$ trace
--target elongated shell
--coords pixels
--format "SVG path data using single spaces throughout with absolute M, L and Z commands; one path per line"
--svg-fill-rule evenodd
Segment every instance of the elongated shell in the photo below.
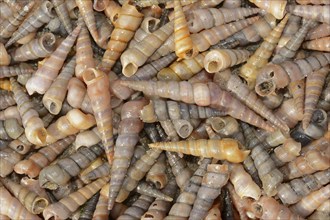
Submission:
M 139 182 L 156 161 L 157 157 L 158 158 L 162 151 L 157 149 L 150 149 L 138 160 L 128 169 L 126 178 L 124 180 L 121 188 L 116 199 L 116 202 L 121 202 L 125 200 L 129 195 L 130 192 L 135 189 Z
M 269 0 L 248 0 L 253 3 L 260 8 L 267 11 L 267 12 L 271 14 L 276 18 L 278 19 L 282 19 L 284 16 L 286 11 L 286 7 L 287 1 L 285 0 L 267 1 Z
M 86 70 L 83 74 L 83 78 L 87 86 L 87 93 L 91 100 L 91 103 L 95 117 L 95 118 L 99 132 L 101 135 L 102 142 L 104 147 L 109 164 L 112 164 L 113 160 L 114 150 L 113 131 L 112 126 L 112 111 L 110 103 L 109 81 L 106 75 L 101 71 L 91 68 Z
M 49 166 L 44 167 L 40 172 L 39 177 L 39 185 L 44 188 L 53 189 L 51 190 L 57 189 L 59 186 L 63 186 L 68 183 L 71 178 L 78 175 L 81 170 L 85 168 L 99 156 L 103 153 L 102 149 L 99 145 L 95 145 L 89 148 L 85 147 L 81 147 L 76 153 L 72 154 L 68 157 L 63 158 L 57 161 L 57 163 Z
M 218 73 L 215 73 L 214 80 L 220 87 L 229 91 L 233 93 L 237 99 L 241 101 L 254 111 L 263 117 L 276 126 L 285 131 L 289 131 L 288 126 L 271 112 L 263 103 L 257 96 L 253 91 L 250 91 L 247 85 L 243 83 L 241 79 L 237 75 L 233 74 L 228 70 L 226 70 Z
M 50 218 L 54 217 L 57 219 L 66 219 L 71 216 L 70 215 L 82 205 L 103 187 L 107 182 L 109 178 L 108 177 L 104 177 L 97 180 L 85 186 L 77 191 L 62 199 L 57 202 L 50 205 L 43 211 L 43 215 L 46 220 L 50 219 Z
M 136 73 L 139 67 L 143 65 L 147 60 L 162 44 L 173 32 L 173 22 L 170 22 L 165 25 L 154 32 L 149 34 L 140 42 L 133 47 L 126 50 L 121 56 L 121 62 L 123 66 L 122 72 L 126 77 L 130 77 Z
M 38 220 L 42 220 L 38 216 L 29 212 L 19 201 L 19 200 L 14 197 L 12 197 L 10 193 L 6 190 L 4 186 L 0 186 L 0 200 L 1 204 L 0 209 L 0 214 L 3 214 L 7 216 L 11 219 L 25 219 Z
M 198 9 L 191 11 L 189 11 L 187 15 L 187 19 L 189 24 L 188 26 L 191 33 L 197 33 L 202 30 L 211 28 L 215 26 L 222 25 L 229 22 L 239 20 L 259 12 L 259 9 L 255 8 L 237 8 L 233 9 L 219 8 L 207 8 L 203 9 Z
M 133 37 L 135 32 L 138 28 L 142 21 L 143 15 L 136 8 L 136 7 L 126 2 L 122 7 L 118 14 L 118 18 L 114 24 L 115 28 L 112 33 L 105 52 L 103 56 L 102 61 L 100 64 L 99 68 L 105 72 L 109 72 L 121 54 L 125 49 L 128 43 Z
M 82 75 L 85 70 L 89 68 L 95 68 L 95 62 L 93 56 L 93 52 L 89 35 L 88 31 L 85 24 L 82 24 L 82 27 L 78 37 L 77 40 L 76 46 L 77 50 L 76 55 L 77 59 L 77 63 L 75 69 L 75 76 L 81 80 L 83 80 Z
M 271 31 L 276 25 L 276 18 L 270 14 L 268 12 L 267 14 L 260 18 L 259 20 L 243 29 L 239 31 L 230 37 L 226 38 L 226 39 L 219 43 L 219 45 L 228 45 L 226 44 L 232 45 L 233 43 L 234 47 L 238 44 L 243 46 L 250 43 L 254 42 L 258 42 L 262 38 L 266 38 Z
M 264 40 L 260 46 L 254 53 L 247 61 L 247 63 L 242 66 L 240 70 L 240 76 L 244 78 L 248 84 L 248 85 L 250 89 L 254 88 L 256 79 L 258 74 L 258 71 L 264 66 L 268 63 L 268 60 L 271 56 L 280 38 L 282 32 L 289 18 L 288 14 L 270 33 Z
M 144 214 L 141 219 L 144 220 L 160 219 L 164 219 L 166 215 L 171 207 L 171 203 L 167 201 L 160 199 L 156 199 L 149 207 L 148 211 L 144 213 Z M 174 197 L 177 191 L 177 187 L 176 182 L 172 179 L 171 179 L 162 191 L 164 193 L 169 196 Z
M 73 32 L 71 32 L 69 36 L 63 41 L 61 43 L 48 59 L 44 63 L 28 81 L 26 84 L 26 89 L 31 96 L 34 92 L 41 94 L 45 94 L 45 93 L 51 84 L 58 74 L 64 63 L 65 59 L 70 51 L 80 31 L 80 26 L 77 26 Z
M 304 175 L 313 173 L 317 171 L 324 170 L 328 169 L 330 166 L 329 156 L 327 155 L 325 151 L 311 150 L 304 155 L 299 157 L 298 157 L 293 161 L 292 161 L 281 168 L 282 173 L 285 175 L 286 179 L 293 179 Z
M 197 195 L 198 189 L 200 188 L 202 181 L 203 176 L 206 172 L 207 165 L 211 163 L 211 159 L 210 158 L 206 158 L 201 161 L 201 163 L 191 178 L 190 178 L 188 183 L 178 197 L 175 204 L 172 206 L 166 219 L 179 218 L 185 218 L 189 217 L 192 206 L 193 205 Z
M 63 25 L 67 33 L 71 33 L 73 31 L 73 27 L 69 16 L 69 11 L 66 4 L 65 5 L 65 0 L 51 0 L 54 6 L 54 8 L 59 19 Z
M 212 50 L 205 55 L 204 62 L 204 68 L 205 68 L 207 72 L 212 73 L 218 72 L 238 64 L 245 62 L 249 57 L 251 53 L 249 51 L 245 50 L 226 50 L 219 49 L 215 50 Z
M 284 163 L 289 162 L 293 160 L 300 155 L 301 147 L 301 143 L 297 142 L 294 140 L 290 138 L 284 141 L 286 142 L 279 146 L 274 149 L 274 154 L 271 155 L 272 158 L 278 167 L 279 166 L 284 165 Z
M 211 207 L 213 203 L 217 196 L 221 193 L 221 189 L 227 182 L 229 178 L 229 170 L 227 165 L 214 164 L 210 164 L 207 168 L 207 172 L 204 176 L 202 180 L 202 184 L 198 191 L 196 200 L 190 214 L 189 220 L 193 220 L 204 219 L 206 216 L 208 211 Z
M 151 182 L 159 189 L 163 189 L 166 185 L 168 182 L 168 178 L 166 174 L 166 159 L 165 154 L 161 154 L 157 161 L 151 168 L 146 176 L 146 181 Z
M 158 72 L 157 77 L 160 80 L 168 80 L 166 81 L 173 80 L 178 81 L 183 80 L 187 80 L 199 72 L 203 69 L 203 61 L 205 57 L 205 53 L 202 53 L 190 59 L 186 59 L 179 61 L 174 62 L 168 67 L 164 68 Z
M 12 59 L 17 62 L 22 61 L 33 60 L 35 59 L 47 57 L 54 51 L 55 47 L 56 40 L 55 36 L 51 33 L 44 33 L 40 38 L 36 39 L 34 39 L 28 43 L 16 49 L 11 55 L 12 55 Z
M 47 110 L 54 115 L 57 115 L 61 110 L 63 101 L 64 101 L 67 90 L 67 86 L 70 79 L 73 76 L 74 72 L 74 67 L 76 63 L 76 60 L 74 56 L 63 68 L 58 76 L 51 85 L 44 95 L 42 101 Z
M 329 72 L 329 67 L 325 67 L 321 69 L 312 73 L 312 74 L 307 77 L 306 86 L 306 95 L 305 100 L 304 117 L 302 123 L 303 129 L 306 129 L 309 124 L 312 117 L 312 115 L 315 109 L 317 104 L 317 100 L 318 100 L 321 94 L 322 89 L 325 82 L 325 79 Z
M 304 59 L 300 59 L 293 61 L 286 61 L 278 65 L 273 64 L 269 64 L 260 70 L 258 77 L 257 77 L 255 89 L 259 95 L 264 96 L 274 92 L 276 88 L 283 88 L 289 84 L 290 82 L 300 80 L 307 76 L 313 72 L 322 68 L 326 66 L 330 63 L 330 53 L 317 53 L 317 52 Z
M 303 217 L 307 217 L 324 202 L 328 199 L 330 198 L 330 184 L 327 185 L 318 190 L 309 194 L 296 204 L 291 207 L 291 210 Z
M 61 153 L 74 141 L 74 136 L 70 136 L 47 146 L 41 149 L 36 153 L 33 154 L 28 158 L 17 163 L 14 168 L 15 172 L 19 174 L 23 174 L 27 175 L 31 178 L 34 178 L 38 176 L 41 169 L 49 164 Z
M 22 122 L 25 129 L 25 134 L 29 141 L 34 144 L 38 145 L 42 145 L 46 142 L 47 132 L 45 128 L 44 129 L 44 125 L 43 121 L 39 118 L 39 115 L 34 108 L 33 104 L 30 101 L 28 95 L 24 93 L 23 88 L 17 83 L 15 79 L 11 78 L 11 83 L 13 87 L 13 91 L 15 100 L 17 102 L 18 108 L 19 111 L 22 118 Z
M 227 24 L 217 26 L 210 29 L 201 31 L 201 32 L 196 34 L 192 34 L 191 37 L 193 41 L 197 46 L 198 50 L 201 52 L 205 51 L 211 46 L 216 44 L 221 40 L 223 40 L 237 32 L 250 25 L 256 22 L 259 18 L 260 17 L 257 16 L 234 22 Z
M 146 195 L 141 195 L 132 205 L 132 206 L 126 209 L 122 215 L 121 215 L 117 218 L 118 220 L 135 219 L 141 219 L 141 216 L 146 212 L 148 208 L 154 200 L 155 199 L 151 197 Z
M 191 38 L 190 39 L 190 34 L 185 16 L 180 1 L 174 1 L 174 36 L 175 48 L 175 52 L 178 57 L 182 59 L 190 59 L 196 56 L 198 52 L 198 51 Z
M 287 8 L 287 10 L 291 13 L 295 15 L 300 16 L 304 18 L 326 23 L 330 24 L 330 7 L 327 5 L 322 6 L 302 5 L 289 5 Z
M 46 23 L 48 23 L 54 16 L 53 7 L 52 3 L 48 1 L 44 1 L 29 17 L 24 20 L 24 21 L 19 27 L 12 35 L 8 42 L 4 45 L 7 47 L 11 46 L 14 43 L 29 34 L 34 32 L 40 27 Z
M 190 84 L 189 82 L 183 81 L 180 82 L 170 81 L 165 82 L 161 81 L 153 82 L 155 81 L 140 81 L 136 82 L 130 81 L 121 81 L 121 84 L 138 91 L 143 91 L 146 95 L 151 96 L 159 96 L 165 98 L 169 98 L 173 100 L 180 101 L 190 104 L 194 103 L 200 106 L 209 106 L 217 109 L 221 111 L 225 108 L 228 110 L 228 114 L 237 119 L 244 121 L 271 131 L 274 129 L 253 112 L 236 99 L 232 97 L 229 93 L 221 89 L 214 83 L 210 83 L 206 84 L 200 83 Z M 243 112 L 239 113 L 238 108 Z M 243 116 L 244 114 L 249 116 L 247 117 Z
M 57 121 L 51 124 L 47 129 L 47 134 L 48 134 L 46 143 L 47 142 L 49 144 L 53 143 L 70 135 L 78 133 L 80 130 L 84 130 L 89 128 L 95 125 L 95 120 L 93 116 L 89 114 L 85 114 L 78 109 L 72 109 L 65 115 L 57 119 Z
M 232 139 L 224 139 L 220 140 L 197 140 L 174 142 L 161 142 L 153 144 L 149 144 L 150 147 L 160 149 L 171 151 L 179 152 L 192 155 L 197 156 L 213 157 L 220 160 L 227 160 L 231 162 L 237 163 L 242 162 L 249 153 L 249 151 L 243 151 L 239 150 L 240 143 Z M 229 155 L 229 151 L 231 152 Z
M 3 38 L 8 38 L 12 36 L 12 35 L 23 21 L 25 17 L 30 11 L 33 7 L 35 3 L 36 2 L 31 1 L 30 3 L 25 6 L 20 10 L 16 12 L 10 17 L 2 22 L 0 25 L 0 37 Z
M 32 66 L 26 63 L 21 63 L 17 66 L 4 66 L 0 67 L 0 78 L 10 77 L 15 76 L 19 76 L 28 74 L 29 75 L 33 73 L 35 71 Z
M 231 172 L 230 173 L 230 180 L 231 182 L 234 186 L 236 192 L 241 198 L 244 197 L 250 197 L 256 200 L 260 199 L 261 194 L 261 190 L 257 184 L 253 181 L 251 177 L 244 169 L 242 165 L 238 164 L 230 164 L 229 167 Z
M 143 122 L 139 118 L 139 113 L 142 108 L 146 103 L 144 99 L 136 101 L 132 101 L 125 103 L 122 109 L 121 114 L 121 118 L 122 120 L 120 124 L 121 129 L 119 131 L 119 135 L 116 141 L 114 157 L 113 158 L 113 163 L 111 173 L 112 177 L 110 183 L 109 205 L 110 209 L 113 205 L 117 196 L 123 181 L 124 181 L 125 175 L 128 169 L 129 164 L 134 152 L 134 148 L 137 143 L 139 139 L 138 133 L 142 130 L 143 126 Z
M 310 41 L 305 42 L 302 46 L 307 49 L 312 50 L 322 51 L 326 52 L 330 52 L 330 37 L 325 37 L 323 38 L 317 39 Z
M 321 171 L 315 173 L 310 175 L 306 175 L 300 178 L 294 179 L 289 182 L 279 185 L 278 190 L 277 196 L 279 197 L 283 204 L 294 204 L 300 201 L 304 197 L 313 192 L 321 188 L 330 182 L 330 171 L 328 168 L 327 170 Z
M 45 208 L 48 204 L 48 200 L 37 195 L 35 192 L 31 191 L 25 187 L 9 179 L 5 178 L 0 180 L 8 190 L 22 203 L 27 210 L 34 214 L 40 214 Z
M 93 5 L 92 0 L 76 0 L 76 3 L 87 27 L 93 38 L 95 42 L 98 42 L 99 38 L 99 34 L 96 25 L 96 23 L 93 10 Z M 104 48 L 105 48 L 105 45 L 99 45 Z
M 316 25 L 316 21 L 303 19 L 303 25 L 291 35 L 290 36 L 290 40 L 287 41 L 285 45 L 283 45 L 272 59 L 272 62 L 276 64 L 283 62 L 283 61 L 294 57 L 295 56 L 297 51 L 300 47 L 307 33 L 310 29 Z M 279 43 L 280 45 L 280 40 Z

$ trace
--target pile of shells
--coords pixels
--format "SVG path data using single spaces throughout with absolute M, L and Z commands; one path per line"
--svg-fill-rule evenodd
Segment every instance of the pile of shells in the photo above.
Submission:
M 0 219 L 136 219 L 153 220 L 282 219 L 330 219 L 330 214 L 330 25 L 330 0 L 0 0 Z

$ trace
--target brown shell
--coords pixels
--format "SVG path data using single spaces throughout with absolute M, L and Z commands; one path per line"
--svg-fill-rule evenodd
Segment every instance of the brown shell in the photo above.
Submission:
M 102 61 L 98 68 L 105 72 L 109 72 L 121 54 L 126 48 L 128 43 L 133 37 L 135 32 L 138 28 L 142 21 L 143 15 L 138 11 L 136 7 L 128 3 L 125 3 L 119 12 L 115 23 L 114 24 L 115 28 L 112 33 L 105 52 L 103 56 Z
M 227 160 L 231 162 L 236 163 L 242 162 L 249 153 L 249 151 L 243 151 L 239 150 L 240 143 L 232 139 L 212 140 L 206 140 L 200 139 L 202 140 L 197 140 L 174 142 L 161 142 L 153 144 L 149 144 L 150 147 L 160 149 L 188 154 L 198 156 L 213 157 L 220 160 Z M 229 151 L 231 152 L 229 155 Z
M 198 54 L 198 51 L 191 38 L 190 37 L 190 32 L 188 28 L 187 22 L 180 1 L 174 1 L 174 34 L 175 52 L 178 57 L 182 59 L 190 59 L 194 57 Z

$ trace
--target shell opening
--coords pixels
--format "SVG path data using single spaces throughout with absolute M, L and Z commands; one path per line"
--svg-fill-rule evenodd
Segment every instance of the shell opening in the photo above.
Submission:
M 129 77 L 133 75 L 137 70 L 138 69 L 136 65 L 133 63 L 128 63 L 123 69 L 123 71 L 122 71 L 125 76 Z
M 22 145 L 17 145 L 16 147 L 16 151 L 21 152 L 24 150 L 24 146 Z
M 207 72 L 213 73 L 219 71 L 219 65 L 217 61 L 212 61 L 208 63 L 206 67 L 206 69 L 209 71 Z
M 38 214 L 42 213 L 44 209 L 48 206 L 48 201 L 46 199 L 40 198 L 41 199 L 37 199 L 32 205 L 33 209 L 32 210 L 34 214 Z
M 52 34 L 47 34 L 42 40 L 42 44 L 45 50 L 48 50 L 46 51 L 51 52 L 54 48 L 56 40 L 55 36 Z
M 266 96 L 274 92 L 275 90 L 275 86 L 272 80 L 268 80 L 268 81 L 263 82 L 257 85 L 255 89 L 257 93 L 261 96 Z

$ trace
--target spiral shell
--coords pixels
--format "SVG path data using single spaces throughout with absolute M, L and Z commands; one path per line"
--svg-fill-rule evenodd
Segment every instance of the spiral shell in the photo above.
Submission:
M 175 52 L 178 57 L 182 59 L 190 59 L 194 57 L 198 54 L 198 51 L 191 38 L 190 39 L 190 34 L 185 16 L 180 1 L 174 1 L 174 36 L 175 48 Z
M 246 107 L 227 92 L 219 88 L 216 84 L 212 83 L 205 84 L 201 83 L 190 84 L 189 82 L 183 81 L 180 82 L 170 81 L 165 82 L 161 81 L 153 82 L 155 81 L 140 81 L 136 82 L 130 81 L 121 81 L 121 84 L 138 91 L 143 91 L 146 95 L 151 96 L 157 96 L 165 98 L 169 98 L 176 101 L 182 101 L 189 104 L 193 104 L 194 103 L 200 106 L 208 106 L 217 109 L 221 111 L 224 108 L 228 109 L 228 114 L 237 119 L 242 120 L 262 128 L 272 131 L 273 129 L 258 116 L 252 111 Z M 237 110 L 237 109 L 243 110 L 241 114 Z M 243 114 L 250 115 L 249 117 L 244 117 Z
M 276 88 L 282 88 L 286 86 L 291 82 L 300 80 L 309 75 L 313 72 L 318 70 L 326 66 L 330 63 L 330 53 L 315 53 L 310 56 L 304 59 L 300 59 L 293 61 L 286 61 L 278 65 L 272 64 L 270 63 L 260 70 L 258 77 L 257 77 L 255 89 L 256 93 L 262 96 L 265 96 L 274 92 Z
M 238 164 L 230 164 L 229 167 L 231 172 L 230 173 L 230 180 L 231 182 L 234 186 L 236 192 L 241 198 L 244 197 L 250 197 L 256 200 L 260 199 L 261 194 L 261 190 L 257 184 L 253 181 L 251 177 L 244 169 L 242 165 Z
M 248 59 L 246 64 L 244 64 L 240 70 L 240 76 L 244 78 L 247 82 L 250 89 L 254 88 L 255 84 L 255 81 L 258 75 L 258 71 L 264 66 L 267 64 L 268 60 L 269 59 L 279 40 L 282 32 L 289 18 L 288 14 L 270 33 L 264 40 L 260 46 L 249 59 Z M 281 1 L 277 1 L 275 2 L 279 2 Z
M 46 220 L 50 219 L 50 218 L 55 216 L 55 218 L 65 219 L 69 217 L 70 215 L 95 194 L 105 185 L 109 178 L 108 177 L 104 177 L 97 180 L 85 186 L 77 191 L 62 199 L 57 202 L 50 205 L 43 211 L 43 215 Z
M 113 205 L 117 196 L 123 181 L 124 181 L 125 175 L 128 169 L 129 164 L 134 152 L 134 148 L 138 141 L 138 133 L 142 130 L 143 126 L 143 122 L 138 117 L 140 111 L 145 104 L 145 100 L 132 101 L 125 103 L 122 109 L 121 114 L 121 118 L 122 120 L 120 124 L 121 129 L 119 131 L 119 135 L 116 142 L 111 173 L 112 178 L 110 184 L 109 204 L 110 210 Z
M 62 104 L 65 98 L 65 97 L 67 90 L 67 86 L 70 78 L 73 76 L 74 72 L 74 67 L 76 63 L 76 59 L 72 58 L 62 69 L 60 73 L 51 85 L 44 95 L 42 101 L 44 105 L 51 114 L 57 115 L 60 111 L 62 108 Z
M 325 82 L 326 77 L 329 72 L 329 67 L 325 67 L 321 69 L 312 73 L 312 74 L 307 77 L 306 86 L 306 94 L 305 101 L 304 116 L 302 121 L 303 129 L 306 129 L 312 117 L 312 115 L 316 107 L 317 100 L 318 100 L 321 94 L 322 89 Z
M 221 88 L 231 92 L 235 95 L 235 97 L 245 104 L 254 111 L 263 117 L 276 126 L 285 131 L 288 131 L 289 129 L 285 123 L 283 122 L 270 111 L 261 101 L 253 91 L 250 91 L 246 84 L 244 84 L 240 78 L 236 75 L 231 73 L 229 70 L 226 70 L 221 72 L 215 73 L 214 80 Z
M 69 11 L 66 4 L 64 0 L 51 0 L 51 1 L 54 6 L 54 8 L 59 19 L 62 23 L 64 27 L 67 32 L 67 33 L 71 33 L 73 31 L 73 27 L 71 22 L 70 19 L 69 15 Z
M 322 6 L 308 5 L 289 5 L 287 8 L 287 10 L 291 13 L 295 15 L 300 16 L 304 18 L 313 20 L 321 22 L 330 24 L 330 7 L 327 5 Z
M 174 23 L 170 22 L 165 25 L 154 32 L 149 34 L 142 40 L 139 43 L 123 52 L 120 59 L 123 66 L 122 72 L 126 77 L 130 77 L 136 73 L 139 67 L 143 65 L 147 60 L 162 44 L 173 32 L 173 24 Z
M 9 39 L 5 45 L 5 47 L 8 47 L 22 38 L 28 35 L 29 34 L 34 32 L 39 28 L 46 23 L 48 23 L 53 17 L 54 19 L 53 5 L 52 3 L 48 1 L 44 1 L 32 14 L 21 23 L 17 30 L 12 34 L 11 33 L 11 38 Z M 30 5 L 23 9 L 26 13 L 29 11 L 29 7 L 32 8 L 33 4 L 32 6 Z
M 303 197 L 308 196 L 308 194 L 321 188 L 330 182 L 329 175 L 330 177 L 330 170 L 328 169 L 326 170 L 317 172 L 313 174 L 303 176 L 303 177 L 291 180 L 291 181 L 286 183 L 282 183 L 278 188 L 278 192 L 277 194 L 283 204 L 294 204 L 300 201 Z
M 135 32 L 138 28 L 142 21 L 143 15 L 136 8 L 136 7 L 128 3 L 123 5 L 123 6 L 119 12 L 115 24 L 114 23 L 115 28 L 112 33 L 105 52 L 103 56 L 102 61 L 98 68 L 105 72 L 109 72 L 121 54 L 125 49 L 128 43 L 133 37 Z
M 57 121 L 51 124 L 47 129 L 47 134 L 48 134 L 46 142 L 49 144 L 53 143 L 70 135 L 78 133 L 81 130 L 85 130 L 95 125 L 95 120 L 93 116 L 89 114 L 85 114 L 78 109 L 72 109 L 65 115 L 57 119 Z
M 37 195 L 35 192 L 31 191 L 25 187 L 13 181 L 6 178 L 4 178 L 0 180 L 8 190 L 22 203 L 27 210 L 34 214 L 40 214 L 45 208 L 48 204 L 48 200 Z
M 93 161 L 104 152 L 99 145 L 95 145 L 89 148 L 85 147 L 80 148 L 77 152 L 73 154 L 68 157 L 58 160 L 57 163 L 46 167 L 41 170 L 39 176 L 39 185 L 44 188 L 55 189 L 68 183 L 71 178 L 79 174 L 80 170 L 85 168 Z
M 22 61 L 33 60 L 35 59 L 47 57 L 54 51 L 56 40 L 55 36 L 51 33 L 44 33 L 40 38 L 36 39 L 34 39 L 28 43 L 18 48 L 14 51 L 12 53 L 12 59 L 17 62 Z
M 176 142 L 171 142 L 165 143 L 161 142 L 153 144 L 149 144 L 150 147 L 160 149 L 171 151 L 179 152 L 192 155 L 199 156 L 213 157 L 220 160 L 227 160 L 231 162 L 237 163 L 242 162 L 249 153 L 249 151 L 243 151 L 239 150 L 240 143 L 232 139 L 224 139 L 220 140 L 196 140 Z M 231 154 L 228 153 L 230 150 Z M 235 151 L 235 153 L 231 152 Z
M 206 53 L 202 53 L 190 59 L 186 59 L 179 61 L 174 62 L 168 67 L 164 68 L 158 72 L 157 77 L 160 80 L 173 80 L 177 81 L 182 80 L 187 80 L 199 72 L 203 69 L 203 62 Z
M 30 157 L 25 160 L 23 160 L 16 164 L 14 168 L 15 172 L 19 174 L 23 174 L 27 175 L 31 178 L 33 178 L 37 177 L 42 168 L 48 165 L 74 141 L 74 136 L 69 136 L 52 144 L 45 147 L 41 149 L 36 153 L 32 154 Z
M 189 24 L 189 29 L 191 33 L 197 33 L 202 30 L 211 28 L 215 26 L 222 25 L 229 22 L 238 20 L 250 16 L 259 12 L 259 9 L 255 8 L 237 8 L 233 9 L 219 8 L 220 9 L 214 8 L 206 8 L 204 9 L 198 9 L 191 11 L 189 11 L 187 15 L 187 19 Z
M 42 220 L 38 216 L 29 212 L 19 201 L 19 200 L 14 197 L 12 197 L 10 193 L 6 190 L 4 186 L 0 186 L 0 201 L 2 205 L 0 207 L 0 212 L 3 216 L 3 214 L 7 216 L 11 219 L 18 219 L 27 218 L 33 220 Z M 15 207 L 14 209 L 11 207 Z
M 298 203 L 292 206 L 291 209 L 292 210 L 296 213 L 303 217 L 307 217 L 309 215 L 316 209 L 324 202 L 328 199 L 330 198 L 330 184 L 327 184 L 329 185 L 323 187 L 320 189 L 316 191 L 311 193 L 305 197 L 301 199 Z
M 70 51 L 80 31 L 80 26 L 77 26 L 70 34 L 66 39 L 62 41 L 60 45 L 57 48 L 45 62 L 42 67 L 38 68 L 37 72 L 27 81 L 26 88 L 29 94 L 31 95 L 35 92 L 40 94 L 44 94 L 50 86 L 51 84 L 58 74 L 64 62 L 66 57 Z
M 207 171 L 202 180 L 202 184 L 198 191 L 196 200 L 192 209 L 190 215 L 189 219 L 194 220 L 201 219 L 205 218 L 209 209 L 212 205 L 214 200 L 220 193 L 222 188 L 227 182 L 229 178 L 229 170 L 227 165 L 211 164 L 207 166 Z

